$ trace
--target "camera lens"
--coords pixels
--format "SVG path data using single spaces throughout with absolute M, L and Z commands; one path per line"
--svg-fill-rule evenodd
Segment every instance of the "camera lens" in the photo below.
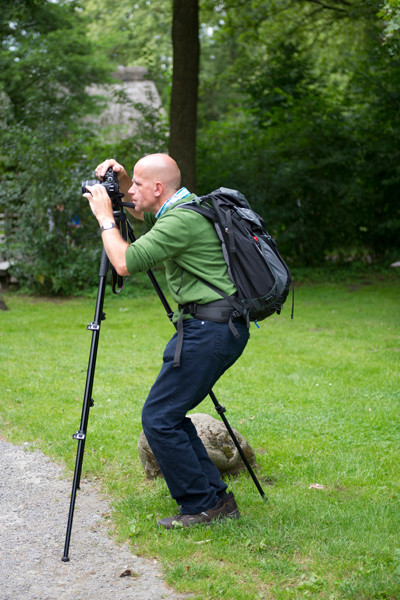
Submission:
M 88 192 L 87 186 L 93 186 L 99 183 L 98 180 L 85 180 L 87 181 L 82 181 L 82 194 Z

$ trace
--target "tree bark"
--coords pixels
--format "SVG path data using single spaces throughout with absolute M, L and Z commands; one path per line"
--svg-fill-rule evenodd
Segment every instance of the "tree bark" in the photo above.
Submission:
M 1 295 L 2 290 L 1 281 L 0 283 L 0 310 L 8 310 L 8 308 L 5 303 L 2 297 L 2 293 Z
M 173 71 L 170 112 L 170 130 L 169 153 L 177 162 L 182 174 L 182 184 L 191 191 L 195 191 L 196 181 L 196 135 L 200 45 L 199 40 L 199 13 L 198 0 L 173 0 L 173 9 L 172 39 L 173 43 Z

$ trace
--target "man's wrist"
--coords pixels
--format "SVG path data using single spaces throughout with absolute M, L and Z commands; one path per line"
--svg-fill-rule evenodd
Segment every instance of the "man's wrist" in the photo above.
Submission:
M 119 183 L 120 192 L 122 192 L 126 196 L 128 191 L 132 185 L 132 180 L 131 178 L 128 174 L 125 169 L 120 173 L 118 173 Z
M 116 228 L 118 227 L 113 219 L 104 219 L 100 225 L 100 228 L 101 232 L 111 229 Z

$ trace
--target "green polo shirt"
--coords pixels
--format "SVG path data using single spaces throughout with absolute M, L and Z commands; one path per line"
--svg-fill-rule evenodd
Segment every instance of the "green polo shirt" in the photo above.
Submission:
M 126 262 L 129 273 L 151 269 L 156 265 L 163 263 L 165 267 L 167 283 L 171 294 L 175 302 L 182 305 L 193 302 L 202 304 L 221 299 L 221 296 L 198 279 L 196 275 L 209 282 L 220 289 L 228 295 L 234 294 L 236 290 L 228 275 L 227 268 L 222 252 L 221 245 L 212 223 L 202 215 L 191 210 L 179 208 L 179 204 L 191 201 L 196 197 L 192 194 L 167 209 L 157 220 L 152 213 L 145 213 L 145 220 L 152 228 L 128 247 L 126 254 Z M 180 312 L 175 312 L 174 322 Z

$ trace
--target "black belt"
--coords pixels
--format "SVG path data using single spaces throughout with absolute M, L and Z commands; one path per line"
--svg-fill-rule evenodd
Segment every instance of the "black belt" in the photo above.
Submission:
M 238 338 L 240 335 L 233 322 L 236 319 L 241 317 L 236 311 L 234 307 L 225 299 L 219 300 L 204 304 L 192 303 L 184 305 L 179 305 L 180 313 L 177 323 L 177 344 L 175 353 L 173 366 L 176 367 L 180 366 L 180 359 L 183 343 L 183 314 L 191 314 L 195 319 L 204 320 L 220 323 L 229 323 L 229 327 L 235 338 Z M 232 297 L 232 301 L 236 301 L 236 297 Z
M 183 314 L 190 314 L 194 317 L 201 320 L 207 320 L 220 323 L 229 322 L 235 310 L 226 300 L 222 299 L 205 304 L 190 303 L 179 307 L 182 311 L 183 308 Z

